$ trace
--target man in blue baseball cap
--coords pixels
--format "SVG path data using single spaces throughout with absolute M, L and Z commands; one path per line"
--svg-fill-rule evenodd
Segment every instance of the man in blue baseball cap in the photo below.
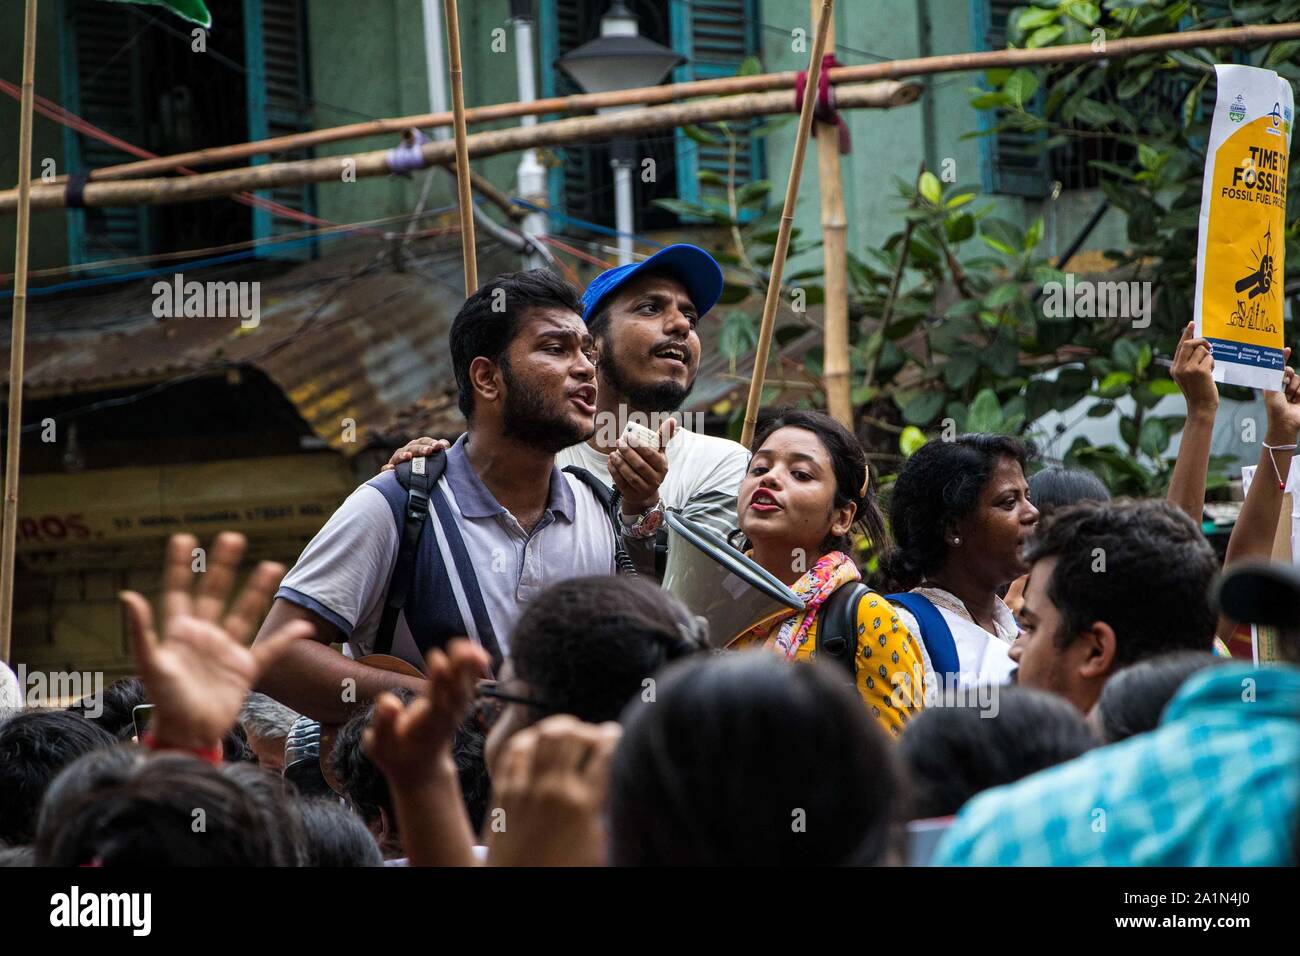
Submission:
M 664 508 L 673 508 L 725 535 L 736 527 L 736 496 L 749 462 L 749 452 L 737 443 L 680 427 L 668 418 L 688 397 L 700 365 L 701 346 L 696 326 L 718 301 L 723 287 L 722 269 L 708 252 L 689 244 L 671 244 L 643 261 L 606 270 L 594 279 L 582 296 L 583 317 L 598 347 L 596 432 L 590 439 L 556 454 L 557 467 L 576 465 L 609 482 L 621 494 L 626 548 L 641 571 L 661 574 L 666 535 L 661 527 Z M 623 435 L 630 420 L 658 432 L 662 451 L 649 448 Z M 429 451 L 433 439 L 420 438 L 396 452 L 390 465 Z

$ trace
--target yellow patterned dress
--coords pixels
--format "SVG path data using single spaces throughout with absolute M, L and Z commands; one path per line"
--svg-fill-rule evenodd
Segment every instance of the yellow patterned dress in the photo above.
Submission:
M 857 611 L 857 636 L 855 656 L 856 688 L 873 718 L 894 737 L 901 733 L 910 718 L 923 707 L 924 660 L 916 639 L 899 619 L 896 610 L 882 595 L 869 590 L 860 601 Z M 791 587 L 805 604 L 805 611 L 767 621 L 743 633 L 728 646 L 732 649 L 766 647 L 794 661 L 808 661 L 816 655 L 819 609 L 836 589 L 860 580 L 860 574 L 851 559 L 839 552 L 831 552 L 823 557 Z

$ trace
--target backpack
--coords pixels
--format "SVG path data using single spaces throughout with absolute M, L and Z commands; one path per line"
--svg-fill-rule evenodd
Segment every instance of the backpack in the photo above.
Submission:
M 856 679 L 857 649 L 857 620 L 859 603 L 872 590 L 859 581 L 836 590 L 821 608 L 818 624 L 817 655 L 835 661 Z M 885 599 L 906 609 L 915 617 L 921 632 L 918 636 L 924 644 L 936 674 L 955 681 L 960 668 L 957 652 L 950 628 L 936 607 L 926 597 L 908 592 L 885 595 Z
M 407 601 L 413 579 L 420 538 L 430 513 L 431 497 L 445 470 L 446 454 L 440 450 L 429 456 L 401 463 L 394 468 L 399 485 L 408 493 L 398 552 L 376 636 L 373 654 L 390 654 L 398 617 Z M 619 574 L 636 575 L 636 570 L 623 547 L 617 511 L 620 496 L 586 470 L 576 466 L 564 468 L 590 489 L 604 508 L 613 525 L 616 545 L 615 556 Z M 477 581 L 462 542 L 454 531 L 454 521 L 442 520 L 443 528 L 453 540 L 452 550 L 462 584 L 477 593 Z M 501 663 L 501 654 L 490 622 L 484 614 L 481 620 L 476 616 L 475 625 L 496 667 Z M 482 607 L 481 596 L 470 605 Z

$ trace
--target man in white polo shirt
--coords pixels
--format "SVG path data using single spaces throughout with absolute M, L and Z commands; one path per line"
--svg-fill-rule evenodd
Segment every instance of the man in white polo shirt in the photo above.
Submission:
M 498 660 L 508 654 L 508 633 L 527 602 L 548 585 L 571 577 L 614 573 L 616 540 L 608 513 L 588 486 L 556 468 L 555 452 L 587 438 L 595 428 L 596 390 L 593 341 L 580 316 L 576 290 L 549 272 L 538 270 L 497 277 L 468 299 L 453 323 L 450 343 L 461 408 L 469 423 L 468 432 L 446 453 L 445 471 L 430 495 L 429 515 L 421 531 L 408 597 L 394 628 L 391 653 L 419 666 L 426 651 L 462 634 L 478 639 Z M 290 649 L 265 676 L 258 689 L 316 720 L 335 723 L 386 688 L 406 687 L 421 694 L 422 681 L 364 665 L 335 652 L 328 644 L 345 641 L 353 659 L 373 650 L 398 552 L 407 499 L 395 473 L 388 470 L 357 489 L 317 534 L 284 580 L 260 633 L 271 634 L 287 620 L 306 619 L 316 626 L 315 636 Z

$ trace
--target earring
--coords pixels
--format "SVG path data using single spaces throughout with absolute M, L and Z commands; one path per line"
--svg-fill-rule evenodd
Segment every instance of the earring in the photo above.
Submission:
M 961 537 L 954 537 L 952 540 L 952 544 L 955 546 L 960 546 L 961 542 Z

